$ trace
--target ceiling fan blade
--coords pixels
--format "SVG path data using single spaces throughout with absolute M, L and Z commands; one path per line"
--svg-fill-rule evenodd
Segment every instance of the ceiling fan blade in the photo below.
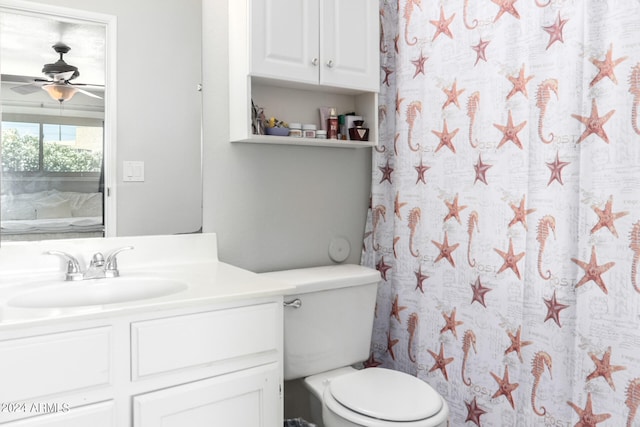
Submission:
M 99 99 L 103 99 L 102 97 L 85 90 L 78 88 L 74 85 L 79 93 L 83 93 L 85 95 L 95 98 Z
M 37 78 L 28 76 L 16 75 L 3 74 L 0 76 L 0 80 L 4 83 L 10 82 L 11 83 L 29 83 L 33 82 Z
M 11 87 L 11 90 L 17 93 L 24 95 L 35 93 L 39 91 L 41 87 L 41 85 L 36 83 L 31 83 L 33 84 L 29 84 L 16 86 Z

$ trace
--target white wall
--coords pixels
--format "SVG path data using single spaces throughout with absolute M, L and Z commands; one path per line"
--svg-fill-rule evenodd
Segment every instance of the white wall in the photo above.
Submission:
M 201 95 L 196 88 L 201 79 L 201 0 L 33 0 L 36 2 L 108 14 L 117 16 L 117 112 L 117 235 L 171 234 L 197 231 L 201 226 L 201 131 L 200 127 Z M 145 183 L 122 182 L 122 164 L 123 160 L 141 160 L 145 162 Z
M 203 100 L 204 116 L 204 215 L 203 220 L 204 230 L 218 233 L 220 258 L 224 261 L 256 271 L 263 271 L 331 264 L 327 249 L 333 237 L 342 236 L 349 240 L 352 252 L 346 262 L 359 263 L 370 189 L 371 165 L 371 149 L 351 149 L 244 144 L 229 142 L 228 109 L 229 93 L 227 85 L 228 73 L 228 29 L 226 0 L 203 0 L 203 62 L 205 71 Z

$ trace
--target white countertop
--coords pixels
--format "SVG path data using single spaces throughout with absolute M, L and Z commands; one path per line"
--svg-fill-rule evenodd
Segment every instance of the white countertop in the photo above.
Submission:
M 5 244 L 0 248 L 0 330 L 61 320 L 87 319 L 153 310 L 178 308 L 208 304 L 228 303 L 246 299 L 253 299 L 282 295 L 293 289 L 293 285 L 273 280 L 243 269 L 218 261 L 215 234 L 131 237 L 100 239 L 85 239 L 33 242 L 15 245 Z M 173 294 L 154 298 L 142 299 L 110 304 L 69 307 L 35 308 L 23 308 L 10 306 L 7 302 L 17 294 L 32 291 L 34 283 L 51 280 L 53 286 L 64 284 L 64 262 L 57 257 L 42 254 L 48 250 L 60 250 L 88 260 L 97 250 L 107 253 L 116 248 L 131 245 L 136 249 L 120 253 L 118 264 L 122 278 L 149 277 L 158 277 L 186 282 L 189 288 Z M 74 282 L 74 286 L 81 285 L 82 281 Z

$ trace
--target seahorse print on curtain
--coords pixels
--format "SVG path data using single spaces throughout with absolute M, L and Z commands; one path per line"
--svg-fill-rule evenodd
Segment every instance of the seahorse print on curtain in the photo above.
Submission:
M 544 136 L 543 125 L 548 103 L 550 102 L 551 96 L 550 97 L 552 91 L 558 97 L 558 80 L 551 78 L 543 81 L 538 87 L 536 94 L 536 106 L 539 110 L 538 129 L 538 135 L 541 141 L 546 144 L 550 144 L 553 140 L 555 134 L 551 133 L 546 137 Z

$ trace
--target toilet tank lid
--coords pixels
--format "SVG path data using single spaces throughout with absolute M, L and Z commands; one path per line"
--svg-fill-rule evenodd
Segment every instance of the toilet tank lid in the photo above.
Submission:
M 296 287 L 287 292 L 288 295 L 306 293 L 347 287 L 378 283 L 381 278 L 380 273 L 376 270 L 363 266 L 352 264 L 340 264 L 336 265 L 295 269 L 262 273 L 261 275 L 272 280 L 279 281 Z

